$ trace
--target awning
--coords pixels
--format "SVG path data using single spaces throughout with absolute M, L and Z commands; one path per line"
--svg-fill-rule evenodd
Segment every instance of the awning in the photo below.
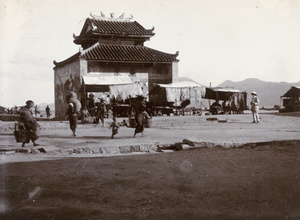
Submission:
M 206 88 L 206 93 L 205 98 L 207 99 L 222 100 L 224 101 L 229 100 L 232 95 L 236 94 L 247 95 L 247 93 L 233 88 L 227 87 L 214 87 L 210 88 Z
M 160 87 L 169 88 L 187 88 L 202 87 L 204 88 L 205 87 L 199 84 L 191 81 L 182 81 L 180 82 L 176 82 L 168 84 L 156 84 L 159 85 Z
M 190 100 L 190 104 L 191 103 L 189 107 L 200 107 L 201 103 L 202 97 L 204 97 L 206 92 L 205 87 L 197 83 L 189 81 L 184 81 L 180 82 L 177 82 L 169 84 L 158 84 L 154 87 L 150 93 L 150 95 L 161 94 L 165 94 L 163 93 L 162 88 L 165 92 L 166 97 L 165 98 L 167 102 L 174 102 L 174 105 L 180 105 L 181 102 L 186 100 Z
M 132 84 L 134 83 L 130 78 L 129 76 L 123 76 L 125 75 L 117 76 L 93 76 L 88 75 L 90 76 L 83 76 L 83 80 L 85 85 L 117 85 Z
M 208 88 L 216 92 L 222 92 L 237 93 L 241 93 L 241 91 L 236 89 L 230 88 L 228 88 L 224 87 L 226 88 L 217 87 L 213 88 Z
M 83 76 L 83 81 L 84 85 L 81 87 L 81 91 L 90 92 L 109 92 L 115 97 L 119 99 L 125 100 L 127 98 L 131 97 L 135 97 L 138 95 L 143 95 L 143 92 L 141 87 L 139 84 L 132 81 L 129 76 L 124 75 L 116 76 L 100 76 L 91 75 L 87 76 Z

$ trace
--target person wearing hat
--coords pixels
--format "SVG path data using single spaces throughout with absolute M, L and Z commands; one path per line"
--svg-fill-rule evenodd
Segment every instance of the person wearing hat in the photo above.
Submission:
M 70 130 L 71 128 L 74 138 L 76 135 L 76 131 L 78 119 L 78 117 L 80 113 L 81 108 L 81 104 L 77 97 L 77 95 L 76 93 L 72 91 L 68 91 L 66 95 L 66 99 L 68 103 L 68 107 L 67 109 L 66 116 L 68 117 L 70 125 Z
M 258 115 L 259 107 L 259 97 L 258 99 L 257 94 L 256 92 L 252 92 L 251 94 L 252 96 L 251 103 L 250 101 L 252 115 L 253 117 L 253 122 L 251 123 L 258 123 L 259 121 L 259 113 Z
M 100 99 L 99 97 L 100 103 L 97 104 L 96 122 L 96 124 L 98 124 L 100 120 L 102 124 L 102 127 L 104 127 L 104 121 L 106 110 L 106 104 L 104 98 L 101 97 Z
M 70 128 L 72 132 L 74 137 L 76 136 L 76 130 L 77 126 L 78 116 L 75 109 L 74 104 L 71 102 L 69 102 L 68 105 L 67 114 L 69 121 Z
M 33 144 L 33 146 L 37 146 L 40 145 L 36 143 L 36 141 L 39 137 L 37 133 L 37 130 L 39 126 L 35 119 L 31 110 L 34 106 L 34 102 L 32 100 L 28 100 L 27 102 L 26 100 L 26 106 L 25 106 L 20 109 L 20 113 L 19 118 L 21 122 L 23 122 L 26 131 L 26 135 L 29 141 L 30 140 L 31 140 Z M 25 147 L 25 143 L 27 142 L 23 142 L 22 147 Z M 28 141 L 27 143 L 29 143 Z

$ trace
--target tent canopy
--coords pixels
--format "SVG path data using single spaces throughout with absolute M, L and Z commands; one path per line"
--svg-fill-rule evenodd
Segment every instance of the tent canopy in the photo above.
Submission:
M 224 101 L 229 100 L 232 95 L 237 94 L 248 94 L 245 92 L 243 92 L 239 90 L 233 88 L 225 87 L 213 87 L 209 88 L 206 88 L 206 92 L 205 97 L 207 99 L 222 100 Z
M 197 83 L 190 81 L 183 81 L 181 82 L 176 82 L 168 84 L 156 84 L 159 85 L 160 87 L 169 88 L 188 88 L 201 87 L 205 88 L 205 87 Z
M 158 103 L 159 106 L 161 104 L 159 103 L 172 102 L 176 106 L 180 105 L 181 103 L 182 102 L 186 100 L 190 100 L 190 105 L 187 107 L 200 107 L 202 99 L 205 95 L 205 87 L 197 83 L 189 81 L 184 81 L 180 82 L 177 82 L 169 84 L 156 84 L 149 94 L 149 95 L 156 96 L 152 98 L 154 103 Z
M 109 92 L 115 97 L 121 98 L 124 100 L 130 96 L 131 97 L 135 97 L 139 95 L 143 95 L 143 92 L 141 87 L 139 84 L 132 81 L 129 76 L 119 75 L 121 76 L 105 76 L 93 75 L 89 75 L 87 76 L 83 76 L 83 87 L 80 89 L 86 92 Z
M 84 83 L 87 85 L 117 85 L 132 84 L 134 83 L 130 78 L 129 76 L 123 76 L 125 75 L 117 76 L 101 76 L 89 75 L 87 76 L 83 76 Z

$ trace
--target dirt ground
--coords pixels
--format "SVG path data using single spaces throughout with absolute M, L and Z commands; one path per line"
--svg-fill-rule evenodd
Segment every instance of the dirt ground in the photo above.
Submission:
M 252 145 L 236 148 L 227 149 L 223 148 L 202 148 L 169 153 L 93 158 L 74 158 L 45 161 L 10 163 L 1 166 L 1 219 L 252 219 L 300 219 L 300 179 L 299 175 L 300 161 L 300 141 L 285 141 L 259 145 Z
M 277 128 L 263 120 L 261 125 L 244 124 L 245 118 L 234 117 L 229 120 L 234 131 L 241 130 L 238 135 L 251 131 L 258 131 L 248 139 L 242 135 L 243 139 L 235 139 L 246 141 L 254 137 L 258 142 L 251 141 L 243 146 L 227 148 L 221 147 L 204 147 L 167 153 L 154 153 L 110 156 L 84 155 L 79 158 L 54 155 L 48 157 L 41 154 L 1 154 L 0 173 L 0 219 L 179 219 L 300 219 L 300 147 L 299 132 L 300 126 L 291 123 L 300 121 L 298 117 L 290 118 L 267 116 L 261 116 L 282 124 Z M 203 124 L 201 128 L 220 130 L 212 133 L 211 137 L 199 128 L 202 139 L 206 137 L 210 140 L 219 140 L 217 135 L 222 133 L 222 129 L 230 124 L 219 125 L 211 123 Z M 156 134 L 168 130 L 166 125 L 164 129 L 158 127 L 148 130 L 145 138 L 139 137 L 135 139 L 131 138 L 132 143 L 147 142 Z M 183 132 L 177 135 L 179 139 L 188 134 L 195 136 L 195 126 L 180 126 Z M 265 142 L 264 137 L 269 130 L 274 130 L 270 134 L 274 135 L 286 132 L 288 139 L 280 141 L 280 135 L 267 138 L 274 141 Z M 127 138 L 122 139 L 122 135 L 127 135 L 121 133 L 118 140 L 100 139 L 102 144 L 122 144 Z M 46 142 L 52 140 L 59 131 L 62 136 L 62 130 L 48 132 L 52 135 L 40 137 Z M 79 141 L 82 146 L 84 138 L 93 140 L 94 134 L 88 138 L 82 129 Z M 3 128 L 1 140 L 8 141 L 14 138 L 5 133 Z M 290 122 L 289 128 L 283 128 L 283 121 Z M 63 146 L 63 137 L 56 143 Z M 227 138 L 235 137 L 226 131 Z M 176 132 L 181 130 L 173 126 Z M 133 131 L 128 130 L 128 135 Z

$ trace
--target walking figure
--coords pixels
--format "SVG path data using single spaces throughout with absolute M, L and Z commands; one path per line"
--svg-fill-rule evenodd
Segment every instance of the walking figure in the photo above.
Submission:
M 73 103 L 69 103 L 68 106 L 67 115 L 69 120 L 70 126 L 70 128 L 72 132 L 74 137 L 76 136 L 76 130 L 77 126 L 78 116 Z
M 144 126 L 143 123 L 145 118 L 151 118 L 147 112 L 145 111 L 141 111 L 143 112 L 138 112 L 135 117 L 136 122 L 136 126 L 134 134 L 133 138 L 134 137 L 135 137 L 137 133 L 141 133 L 143 137 Z
M 100 119 L 101 122 L 102 124 L 102 127 L 104 127 L 104 121 L 106 110 L 106 103 L 105 103 L 103 98 L 100 98 L 100 103 L 98 103 L 96 117 L 96 124 L 98 124 Z
M 111 130 L 112 128 L 112 133 L 111 138 L 114 138 L 114 134 L 115 136 L 118 132 L 119 126 L 117 122 L 116 123 L 116 119 L 114 116 L 112 124 L 110 126 Z
M 144 97 L 137 97 L 140 99 L 137 103 L 134 110 L 135 112 L 135 116 L 136 126 L 135 131 L 133 137 L 135 137 L 137 133 L 141 133 L 143 136 L 144 127 L 143 123 L 145 118 L 151 118 L 147 112 L 146 109 L 146 102 Z
M 35 119 L 34 120 L 33 114 L 31 110 L 33 108 L 34 104 L 34 102 L 30 100 L 29 100 L 26 102 L 26 106 L 25 106 L 20 109 L 20 114 L 19 118 L 21 122 L 23 122 L 26 132 L 26 134 L 27 138 L 33 142 L 33 146 L 37 146 L 40 145 L 35 142 L 39 137 L 37 133 L 37 130 L 39 126 Z M 22 147 L 25 147 L 25 143 L 30 143 L 28 142 L 23 142 Z
M 68 115 L 70 126 L 70 130 L 71 128 L 74 137 L 76 136 L 76 132 L 78 117 L 79 114 L 81 109 L 81 104 L 77 97 L 76 93 L 71 91 L 67 93 L 67 97 L 66 98 L 68 102 L 67 117 Z

